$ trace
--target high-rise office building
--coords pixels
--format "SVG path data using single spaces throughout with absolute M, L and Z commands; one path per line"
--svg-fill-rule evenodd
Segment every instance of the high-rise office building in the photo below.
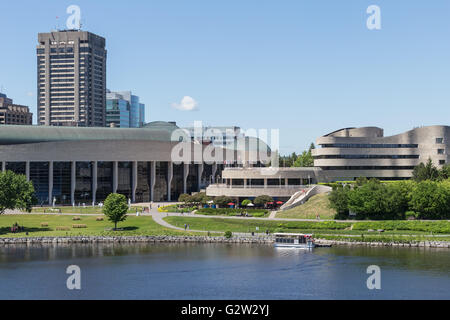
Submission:
M 130 91 L 112 92 L 108 91 L 107 94 L 106 121 L 106 126 L 114 125 L 115 127 L 130 128 L 138 128 L 143 126 L 145 122 L 145 104 L 140 103 L 140 98 Z
M 72 126 L 101 127 L 106 125 L 106 65 L 107 55 L 104 38 L 89 32 L 74 30 L 66 30 L 39 34 L 37 47 L 38 97 L 38 124 L 50 126 Z
M 14 104 L 12 99 L 8 98 L 5 94 L 0 93 L 0 124 L 15 125 L 32 125 L 32 113 L 29 112 L 29 107 L 20 105 Z

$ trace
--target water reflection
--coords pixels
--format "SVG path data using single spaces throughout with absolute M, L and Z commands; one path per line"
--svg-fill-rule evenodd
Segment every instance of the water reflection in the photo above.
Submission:
M 68 245 L 21 245 L 0 247 L 0 298 L 7 299 L 104 299 L 311 299 L 359 299 L 450 298 L 448 290 L 450 286 L 450 251 L 443 249 L 348 247 L 318 248 L 311 251 L 275 248 L 267 245 L 197 244 L 115 244 Z M 65 268 L 72 264 L 80 265 L 83 275 L 83 290 L 79 292 L 68 292 L 64 285 L 66 279 Z M 381 267 L 383 276 L 383 290 L 379 292 L 369 292 L 364 284 L 367 278 L 366 267 L 374 264 Z

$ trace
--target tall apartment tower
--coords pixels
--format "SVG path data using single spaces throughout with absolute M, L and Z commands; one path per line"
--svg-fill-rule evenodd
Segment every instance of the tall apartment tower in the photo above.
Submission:
M 105 39 L 92 33 L 78 30 L 67 30 L 47 33 L 39 33 L 37 49 L 38 95 L 38 125 L 58 126 L 104 127 L 106 123 L 106 68 L 107 52 L 105 48 Z

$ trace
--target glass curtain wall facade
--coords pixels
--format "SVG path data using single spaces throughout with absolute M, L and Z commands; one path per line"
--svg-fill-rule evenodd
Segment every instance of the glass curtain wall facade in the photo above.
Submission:
M 113 192 L 113 162 L 97 162 L 97 185 L 96 198 L 96 202 L 101 202 L 105 200 L 107 196 Z
M 138 171 L 137 179 L 136 200 L 136 202 L 151 202 L 151 170 L 152 162 L 138 162 L 137 173 Z
M 155 165 L 155 179 L 154 194 L 153 201 L 157 202 L 166 201 L 168 200 L 168 162 L 156 162 Z
M 76 176 L 76 185 L 74 197 L 75 203 L 76 205 L 80 205 L 83 203 L 87 204 L 92 202 L 93 198 L 92 188 L 93 168 L 93 162 L 76 162 L 76 170 L 75 168 Z
M 113 123 L 115 127 L 126 128 L 130 128 L 130 106 L 127 100 L 119 99 L 109 99 L 108 97 L 106 105 L 106 124 L 109 128 Z
M 187 178 L 187 193 L 198 192 L 199 190 L 199 186 L 198 181 L 199 183 L 198 174 L 198 165 L 196 164 L 189 164 L 189 174 Z
M 52 201 L 56 198 L 56 204 L 69 205 L 71 204 L 71 169 L 72 165 L 71 162 L 53 162 L 53 188 Z
M 171 183 L 171 200 L 173 201 L 177 201 L 180 195 L 183 194 L 184 188 L 184 164 L 173 164 L 173 177 Z
M 205 188 L 210 184 L 212 183 L 212 165 L 206 164 L 204 164 L 203 169 L 200 188 Z
M 17 174 L 24 175 L 26 174 L 26 163 L 24 162 L 7 162 L 5 168 L 6 166 L 6 171 L 11 171 Z
M 133 198 L 132 197 L 132 162 L 118 162 L 118 186 L 117 193 L 122 194 L 129 199 Z
M 49 201 L 49 162 L 30 162 L 30 178 L 33 183 L 35 190 L 35 194 L 38 200 L 38 205 L 48 205 Z

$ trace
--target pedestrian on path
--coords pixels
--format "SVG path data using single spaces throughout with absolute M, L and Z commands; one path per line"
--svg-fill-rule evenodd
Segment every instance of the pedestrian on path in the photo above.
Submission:
M 184 224 L 185 232 L 187 229 L 187 224 Z

